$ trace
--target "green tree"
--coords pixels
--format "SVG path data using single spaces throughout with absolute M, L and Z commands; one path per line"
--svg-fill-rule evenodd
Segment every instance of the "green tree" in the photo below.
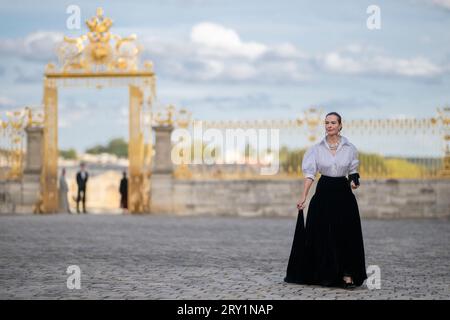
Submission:
M 76 150 L 72 149 L 64 150 L 59 150 L 59 154 L 62 158 L 67 159 L 73 160 L 77 159 L 77 155 Z
M 86 153 L 93 154 L 99 154 L 104 153 L 113 154 L 121 158 L 127 158 L 128 156 L 128 143 L 122 138 L 116 138 L 111 140 L 110 140 L 107 146 L 99 145 L 97 145 L 93 147 L 86 150 Z
M 105 146 L 99 145 L 97 145 L 91 148 L 88 148 L 86 151 L 86 153 L 93 154 L 99 154 L 107 152 L 107 148 Z
M 128 156 L 128 144 L 124 139 L 120 138 L 117 138 L 110 141 L 107 147 L 108 153 L 114 154 L 122 158 L 127 158 Z

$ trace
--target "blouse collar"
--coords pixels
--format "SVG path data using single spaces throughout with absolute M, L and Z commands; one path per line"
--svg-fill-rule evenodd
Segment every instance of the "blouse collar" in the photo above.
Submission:
M 350 145 L 350 144 L 349 140 L 345 137 L 341 135 L 340 138 L 341 138 L 341 142 L 338 147 L 338 149 L 342 148 L 340 147 L 346 144 L 349 145 Z M 325 136 L 320 143 L 322 144 L 329 149 L 329 145 L 326 142 L 326 134 Z

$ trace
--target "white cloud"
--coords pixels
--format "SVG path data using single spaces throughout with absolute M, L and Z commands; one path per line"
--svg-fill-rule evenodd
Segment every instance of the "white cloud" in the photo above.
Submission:
M 293 44 L 288 42 L 272 45 L 253 42 L 244 42 L 235 30 L 216 24 L 208 22 L 195 25 L 191 30 L 189 40 L 174 42 L 176 41 L 154 38 L 145 46 L 150 59 L 156 58 L 155 64 L 157 72 L 179 79 L 205 81 L 248 81 L 272 83 L 303 82 L 325 71 L 349 76 L 366 75 L 400 76 L 407 78 L 431 78 L 439 76 L 449 71 L 449 67 L 441 66 L 424 57 L 391 57 L 381 48 L 373 47 L 357 43 L 353 43 L 330 52 L 321 54 L 307 54 Z
M 294 73 L 299 69 L 295 60 L 302 59 L 306 56 L 291 43 L 282 43 L 271 46 L 253 41 L 243 41 L 235 30 L 210 22 L 205 22 L 194 25 L 191 29 L 187 38 L 177 38 L 148 36 L 140 38 L 144 48 L 144 58 L 154 60 L 156 72 L 163 76 L 184 80 L 209 81 L 243 81 L 254 80 L 267 82 L 296 81 L 304 77 Z M 47 31 L 39 31 L 30 34 L 23 38 L 13 39 L 5 39 L 0 41 L 0 53 L 20 57 L 28 61 L 37 61 L 42 64 L 51 61 L 57 61 L 55 48 L 63 37 L 62 33 Z M 21 68 L 15 68 L 18 82 L 28 82 L 40 78 L 40 68 L 37 73 L 25 73 Z
M 242 40 L 237 30 L 210 22 L 203 22 L 194 25 L 184 37 L 179 35 L 157 37 L 153 35 L 140 38 L 144 49 L 143 58 L 153 60 L 157 74 L 163 77 L 185 81 L 243 81 L 249 81 L 263 83 L 289 83 L 304 82 L 324 72 L 339 74 L 350 76 L 367 75 L 400 76 L 410 78 L 433 78 L 450 71 L 449 66 L 441 66 L 424 57 L 391 57 L 381 49 L 355 43 L 326 53 L 316 54 L 307 54 L 291 42 L 286 42 L 271 44 Z M 22 39 L 7 39 L 0 42 L 0 53 L 18 56 L 30 61 L 35 60 L 41 62 L 56 61 L 55 46 L 62 38 L 62 33 L 47 31 L 39 31 L 30 34 Z M 38 79 L 41 71 L 33 73 L 18 72 L 18 80 L 23 82 Z
M 442 7 L 446 9 L 450 10 L 450 0 L 432 0 L 432 3 L 436 5 L 437 6 Z
M 25 38 L 9 39 L 2 39 L 0 42 L 0 54 L 10 54 L 19 56 L 28 60 L 47 61 L 56 59 L 56 54 L 55 49 L 57 43 L 62 41 L 63 37 L 63 34 L 59 32 L 45 31 L 38 31 L 29 34 Z
M 232 77 L 236 79 L 251 79 L 255 77 L 258 73 L 258 72 L 254 66 L 250 64 L 244 63 L 235 63 L 231 65 L 230 66 L 227 71 L 230 75 Z
M 323 64 L 326 69 L 333 72 L 340 73 L 357 73 L 362 71 L 363 67 L 360 62 L 352 58 L 343 56 L 337 52 L 332 52 L 325 55 L 323 59 Z
M 307 58 L 307 55 L 299 50 L 296 46 L 290 43 L 281 43 L 283 44 L 273 46 L 272 50 L 275 55 L 281 58 L 287 58 L 285 59 L 296 58 Z
M 375 57 L 374 60 L 375 70 L 384 73 L 391 73 L 400 75 L 404 76 L 419 77 L 433 77 L 441 74 L 445 70 L 434 64 L 427 59 L 422 57 L 418 57 L 407 59 L 398 59 L 387 57 Z
M 306 59 L 306 55 L 291 43 L 286 42 L 272 45 L 251 41 L 244 42 L 235 30 L 210 22 L 194 24 L 187 38 L 169 39 L 165 37 L 160 38 L 153 36 L 143 37 L 142 42 L 144 49 L 144 57 L 154 61 L 156 71 L 160 76 L 189 81 L 252 81 L 269 83 L 278 82 L 288 82 L 304 80 L 306 74 L 298 64 L 311 63 Z
M 320 65 L 326 70 L 334 73 L 343 74 L 356 74 L 383 75 L 432 78 L 440 75 L 447 71 L 446 67 L 437 65 L 423 57 L 401 58 L 396 58 L 387 56 L 380 50 L 369 47 L 365 48 L 358 45 L 350 45 L 343 49 L 330 52 L 318 58 Z
M 244 57 L 250 59 L 255 59 L 266 53 L 268 49 L 266 45 L 255 42 L 243 42 L 235 30 L 210 22 L 204 22 L 195 25 L 191 30 L 190 38 L 193 43 L 198 45 L 198 48 L 201 54 L 206 56 L 229 57 Z

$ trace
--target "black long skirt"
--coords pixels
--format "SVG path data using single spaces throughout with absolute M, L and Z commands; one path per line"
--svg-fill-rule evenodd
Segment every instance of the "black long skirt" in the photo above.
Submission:
M 310 202 L 305 227 L 304 222 L 303 210 L 299 210 L 293 242 L 288 264 L 285 282 L 303 284 L 341 287 L 344 276 L 351 276 L 355 285 L 360 287 L 367 277 L 365 265 L 365 256 L 360 217 L 357 202 L 346 177 L 331 177 L 322 175 L 318 182 L 315 193 Z

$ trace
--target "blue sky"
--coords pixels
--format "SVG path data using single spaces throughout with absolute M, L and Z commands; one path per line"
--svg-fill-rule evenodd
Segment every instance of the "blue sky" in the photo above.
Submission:
M 197 119 L 293 118 L 309 106 L 321 106 L 327 111 L 338 111 L 347 119 L 401 117 L 428 117 L 436 115 L 436 108 L 450 104 L 450 0 L 372 1 L 276 1 L 163 0 L 157 1 L 43 1 L 19 1 L 0 4 L 0 111 L 27 105 L 40 105 L 42 98 L 42 76 L 45 64 L 56 59 L 54 48 L 63 35 L 75 36 L 86 32 L 84 21 L 94 15 L 99 5 L 114 22 L 111 32 L 124 36 L 135 32 L 144 49 L 142 58 L 152 60 L 158 77 L 157 90 L 158 96 L 157 105 L 173 104 L 189 109 Z M 67 89 L 60 90 L 60 120 L 59 143 L 61 148 L 73 147 L 80 151 L 95 144 L 107 142 L 110 138 L 128 135 L 128 103 L 127 90 Z M 381 8 L 381 30 L 370 30 L 366 27 L 367 7 L 374 4 Z M 81 10 L 81 30 L 67 30 L 66 25 L 68 5 L 78 5 Z

